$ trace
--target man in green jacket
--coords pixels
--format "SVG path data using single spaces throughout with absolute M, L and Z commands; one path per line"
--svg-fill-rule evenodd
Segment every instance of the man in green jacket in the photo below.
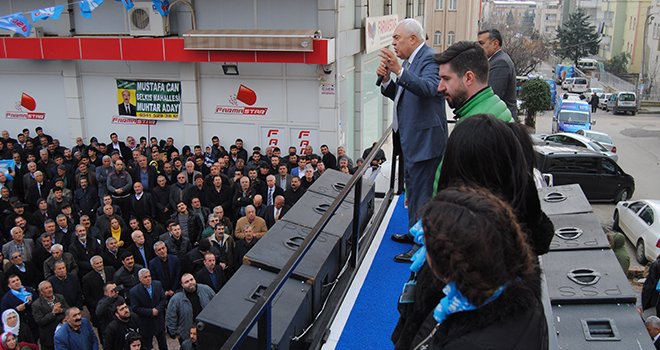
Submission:
M 458 123 L 476 114 L 489 114 L 508 123 L 513 120 L 511 113 L 504 102 L 498 97 L 488 85 L 489 62 L 484 50 L 477 42 L 461 41 L 452 45 L 445 51 L 434 56 L 435 61 L 439 64 L 439 71 L 440 81 L 437 90 L 444 95 L 449 106 L 454 109 L 455 118 Z M 433 194 L 437 193 L 437 189 L 442 162 L 436 171 L 433 189 Z

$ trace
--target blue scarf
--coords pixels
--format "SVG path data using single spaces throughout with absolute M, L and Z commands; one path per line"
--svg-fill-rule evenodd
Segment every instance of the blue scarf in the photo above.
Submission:
M 425 261 L 426 257 L 426 249 L 424 245 L 424 233 L 422 225 L 422 220 L 418 220 L 409 230 L 410 234 L 413 236 L 414 242 L 422 246 L 417 251 L 411 258 L 412 263 L 410 267 L 410 270 L 415 273 L 419 272 Z
M 28 296 L 31 297 L 32 297 L 32 293 L 31 293 L 24 287 L 23 287 L 18 291 L 16 291 L 12 289 L 10 289 L 11 293 L 15 296 L 20 300 L 27 304 L 28 301 Z
M 507 284 L 500 286 L 482 305 L 478 306 L 473 305 L 460 291 L 454 281 L 450 281 L 443 289 L 443 291 L 446 296 L 442 299 L 435 309 L 433 315 L 438 324 L 442 324 L 449 315 L 460 312 L 475 310 L 497 299 L 506 288 Z

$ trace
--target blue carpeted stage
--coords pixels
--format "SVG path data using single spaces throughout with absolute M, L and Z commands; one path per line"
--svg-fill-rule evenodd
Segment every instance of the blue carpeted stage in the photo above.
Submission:
M 331 333 L 323 349 L 353 349 L 357 350 L 372 349 L 389 349 L 393 348 L 390 336 L 398 320 L 397 301 L 404 283 L 410 275 L 409 264 L 394 263 L 393 257 L 409 249 L 409 245 L 394 242 L 390 239 L 391 233 L 401 233 L 407 231 L 407 210 L 404 206 L 404 196 L 397 196 L 393 201 L 376 235 L 336 318 L 331 327 Z

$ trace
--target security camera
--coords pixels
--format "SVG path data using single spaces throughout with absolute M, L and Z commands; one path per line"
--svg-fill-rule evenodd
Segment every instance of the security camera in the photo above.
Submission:
M 332 73 L 332 64 L 328 64 L 330 65 L 322 65 L 323 72 L 328 75 Z

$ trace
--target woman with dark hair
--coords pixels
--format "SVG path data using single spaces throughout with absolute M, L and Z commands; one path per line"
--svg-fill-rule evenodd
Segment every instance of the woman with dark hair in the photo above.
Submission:
M 165 233 L 165 228 L 158 222 L 154 220 L 151 217 L 147 216 L 142 219 L 143 234 L 144 232 L 145 237 L 150 237 L 152 242 L 158 241 L 161 234 Z
M 103 237 L 105 239 L 112 237 L 117 241 L 118 247 L 125 248 L 129 246 L 132 242 L 131 238 L 130 233 L 127 228 L 123 227 L 120 222 L 118 216 L 112 216 L 109 221 L 109 225 L 108 229 L 104 232 Z
M 470 187 L 484 187 L 499 196 L 511 206 L 530 246 L 536 255 L 546 254 L 554 233 L 554 228 L 548 217 L 542 212 L 531 169 L 524 155 L 534 150 L 524 150 L 516 135 L 506 123 L 488 115 L 476 115 L 464 120 L 455 127 L 448 140 L 442 165 L 438 186 L 440 190 L 461 184 Z M 400 318 L 392 336 L 396 349 L 409 349 L 415 335 L 419 332 L 424 333 L 424 327 L 430 324 L 424 321 L 443 295 L 442 289 L 445 284 L 435 278 L 425 262 L 425 249 L 421 248 L 413 257 L 412 272 L 408 285 L 413 292 L 401 299 L 398 306 Z M 422 224 L 419 222 L 410 229 L 418 244 L 424 244 Z
M 436 277 L 445 284 L 443 291 L 445 295 L 433 311 L 434 326 L 431 332 L 419 336 L 414 343 L 415 348 L 440 349 L 548 349 L 548 329 L 541 302 L 540 270 L 535 256 L 531 249 L 511 207 L 487 190 L 474 187 L 460 187 L 443 190 L 425 206 L 422 218 L 427 262 Z

